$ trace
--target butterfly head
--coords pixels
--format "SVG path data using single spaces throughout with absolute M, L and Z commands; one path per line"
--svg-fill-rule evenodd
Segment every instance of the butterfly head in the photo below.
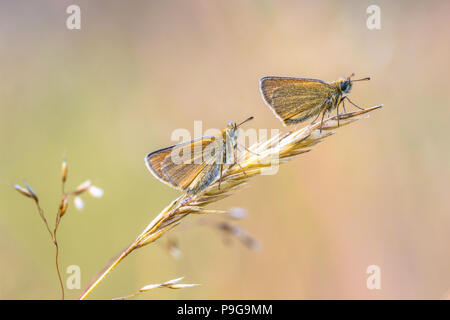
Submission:
M 344 79 L 338 80 L 338 88 L 344 96 L 348 94 L 351 90 L 352 86 L 352 82 L 350 78 L 350 77 L 346 79 Z
M 337 81 L 336 82 L 337 87 L 344 96 L 348 94 L 351 91 L 353 82 L 370 80 L 370 77 L 363 78 L 354 80 L 352 80 L 352 78 L 354 75 L 354 73 L 353 72 L 350 76 L 345 79 L 341 79 Z
M 240 126 L 248 121 L 252 120 L 253 118 L 253 116 L 250 117 L 238 124 L 239 123 L 234 123 L 230 121 L 229 121 L 225 130 L 226 132 L 226 136 L 230 138 L 233 146 L 234 146 L 237 144 L 238 132 Z

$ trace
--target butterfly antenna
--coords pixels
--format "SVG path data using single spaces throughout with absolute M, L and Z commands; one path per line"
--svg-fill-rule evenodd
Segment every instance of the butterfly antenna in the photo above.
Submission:
M 235 126 L 236 128 L 239 127 L 245 123 L 255 118 L 252 116 L 248 118 L 243 121 Z
M 370 80 L 370 77 L 365 77 L 367 78 L 363 78 L 355 80 L 351 80 L 351 82 L 363 81 Z

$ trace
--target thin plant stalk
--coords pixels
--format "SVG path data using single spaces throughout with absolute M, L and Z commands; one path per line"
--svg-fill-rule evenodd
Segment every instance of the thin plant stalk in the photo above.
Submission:
M 91 185 L 89 180 L 79 185 L 74 191 L 68 192 L 65 191 L 65 185 L 67 178 L 67 164 L 65 160 L 63 160 L 61 173 L 62 179 L 61 196 L 58 209 L 56 215 L 55 225 L 53 231 L 51 229 L 45 216 L 44 210 L 40 206 L 39 198 L 34 191 L 29 185 L 25 184 L 26 188 L 16 185 L 13 186 L 19 193 L 33 200 L 36 206 L 38 213 L 51 237 L 52 241 L 55 246 L 55 264 L 59 283 L 61 290 L 61 297 L 63 301 L 65 297 L 64 290 L 64 286 L 60 270 L 59 261 L 59 255 L 60 251 L 57 239 L 57 231 L 60 225 L 62 218 L 67 212 L 69 201 L 72 197 L 77 197 L 86 191 L 87 191 L 96 197 L 101 197 L 103 193 L 103 190 L 97 187 Z

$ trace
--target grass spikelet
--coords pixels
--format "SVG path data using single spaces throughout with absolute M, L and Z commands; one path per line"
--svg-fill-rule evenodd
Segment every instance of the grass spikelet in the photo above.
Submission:
M 203 214 L 220 213 L 216 210 L 205 210 L 205 206 L 222 199 L 228 196 L 248 182 L 251 177 L 262 174 L 275 163 L 282 164 L 292 159 L 296 156 L 309 151 L 315 145 L 333 134 L 333 130 L 337 130 L 362 118 L 366 114 L 383 107 L 379 105 L 365 109 L 339 115 L 324 119 L 322 126 L 319 121 L 297 130 L 286 133 L 281 133 L 266 141 L 252 145 L 242 154 L 238 165 L 234 165 L 223 171 L 221 182 L 216 181 L 200 193 L 193 195 L 184 194 L 176 199 L 157 215 L 131 245 L 107 266 L 82 294 L 79 299 L 85 299 L 98 285 L 129 253 L 154 241 L 180 223 L 182 219 L 191 214 Z M 243 242 L 247 242 L 247 246 L 253 246 L 251 239 L 238 229 L 228 224 L 222 226 L 224 230 L 241 237 Z
M 184 284 L 178 283 L 185 277 L 181 277 L 179 278 L 178 278 L 161 283 L 157 284 L 150 284 L 145 286 L 141 288 L 136 292 L 132 294 L 118 298 L 112 299 L 115 300 L 123 300 L 134 297 L 139 294 L 153 290 L 159 288 L 178 289 L 189 288 L 194 287 L 200 285 L 198 284 Z

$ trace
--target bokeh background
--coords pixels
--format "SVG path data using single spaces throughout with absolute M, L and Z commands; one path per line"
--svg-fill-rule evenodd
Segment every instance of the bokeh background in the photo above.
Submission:
M 103 199 L 85 197 L 86 207 L 81 213 L 71 206 L 59 230 L 62 270 L 73 264 L 81 267 L 83 289 L 110 258 L 136 238 L 149 221 L 180 193 L 154 179 L 142 162 L 146 153 L 171 144 L 170 135 L 175 128 L 193 129 L 193 120 L 202 120 L 205 128 L 222 128 L 228 120 L 237 121 L 254 114 L 255 119 L 248 127 L 284 129 L 261 100 L 257 80 L 268 75 L 313 77 L 331 81 L 355 71 L 357 77 L 371 76 L 373 80 L 355 85 L 350 97 L 363 107 L 383 103 L 385 108 L 371 113 L 371 117 L 339 130 L 337 134 L 281 168 L 277 175 L 256 177 L 249 186 L 212 207 L 224 209 L 235 207 L 247 208 L 249 216 L 238 224 L 261 242 L 261 251 L 253 252 L 237 241 L 227 244 L 220 233 L 208 227 L 176 228 L 170 235 L 177 238 L 183 257 L 175 261 L 164 248 L 167 237 L 130 255 L 94 292 L 90 298 L 107 299 L 128 294 L 145 285 L 185 276 L 184 283 L 201 283 L 200 287 L 182 290 L 158 290 L 138 297 L 142 299 L 438 299 L 448 297 L 450 285 L 449 183 L 450 179 L 448 121 L 450 115 L 448 74 L 450 70 L 449 1 L 195 1 L 11 1 L 0 2 L 0 299 L 58 299 L 59 289 L 54 267 L 54 249 L 32 202 L 13 190 L 11 184 L 28 182 L 36 191 L 52 224 L 60 195 L 60 167 L 63 156 L 68 159 L 70 189 L 87 179 L 106 190 Z M 66 7 L 72 3 L 81 6 L 81 30 L 66 29 Z M 377 264 L 381 269 L 382 290 L 366 289 L 366 267 Z M 368 30 L 366 8 L 373 3 L 381 7 L 381 30 Z M 66 290 L 67 298 L 76 298 L 83 290 Z M 189 217 L 185 224 L 195 224 L 195 217 Z

